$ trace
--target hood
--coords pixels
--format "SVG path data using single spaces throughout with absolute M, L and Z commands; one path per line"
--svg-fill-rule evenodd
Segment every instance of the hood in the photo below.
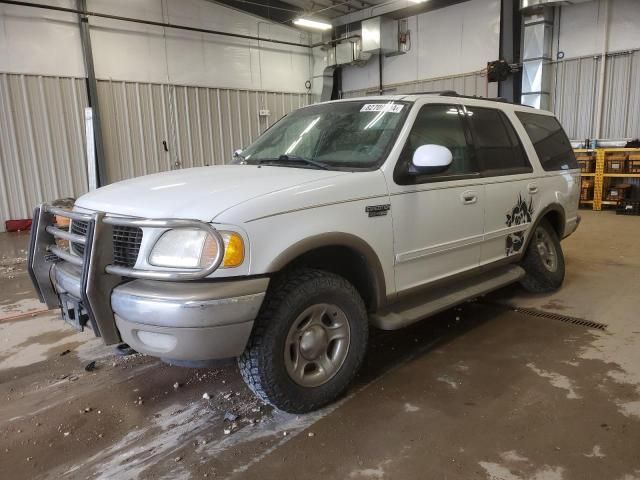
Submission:
M 152 218 L 180 218 L 210 221 L 225 210 L 244 202 L 264 195 L 300 185 L 321 181 L 346 174 L 346 172 L 271 166 L 239 165 L 224 165 L 177 170 L 145 176 L 123 181 L 106 186 L 84 195 L 75 202 L 80 208 L 126 216 L 132 216 Z

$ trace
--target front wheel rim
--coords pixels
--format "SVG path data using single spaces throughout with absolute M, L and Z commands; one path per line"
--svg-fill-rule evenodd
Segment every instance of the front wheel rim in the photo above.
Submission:
M 300 313 L 290 327 L 285 344 L 284 359 L 287 372 L 294 382 L 304 387 L 317 387 L 327 382 L 336 375 L 342 366 L 347 356 L 350 343 L 350 326 L 346 315 L 343 310 L 335 305 L 322 303 L 310 306 Z
M 551 272 L 555 272 L 558 267 L 558 256 L 555 244 L 546 229 L 539 227 L 535 233 L 535 245 L 541 260 L 546 269 Z

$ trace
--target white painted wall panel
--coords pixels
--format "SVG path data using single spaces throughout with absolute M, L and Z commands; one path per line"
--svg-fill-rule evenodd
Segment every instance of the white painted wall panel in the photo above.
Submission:
M 0 4 L 0 72 L 69 76 L 84 76 L 84 70 L 77 16 L 72 14 Z M 74 0 L 37 0 L 33 3 L 40 3 L 70 8 L 75 8 Z
M 310 49 L 146 25 L 90 16 L 96 78 L 147 83 L 170 83 L 181 85 L 271 90 L 306 93 L 305 82 L 313 77 L 313 59 Z M 16 6 L 0 5 L 0 72 L 73 76 L 84 76 L 84 70 L 77 15 Z M 91 11 L 243 34 L 307 44 L 311 39 L 310 34 L 288 27 L 271 23 L 254 16 L 211 2 L 200 0 L 88 0 L 87 8 Z M 76 7 L 74 0 L 52 0 L 49 4 L 72 8 Z
M 148 26 L 92 17 L 91 21 L 96 73 L 97 78 L 183 85 L 306 92 L 305 81 L 312 78 L 312 59 L 310 49 L 304 48 L 160 27 Z M 273 24 L 237 10 L 201 0 L 140 0 L 133 3 L 122 0 L 89 0 L 90 8 L 97 11 L 222 31 L 307 44 L 311 40 L 308 34 L 292 28 Z
M 559 50 L 565 52 L 565 58 L 572 58 L 601 53 L 602 45 L 602 35 L 604 19 L 603 3 L 599 0 L 562 7 L 559 36 Z M 640 48 L 640 0 L 610 0 L 608 47 L 610 52 Z
M 470 0 L 470 1 L 411 17 L 408 19 L 411 32 L 411 49 L 407 54 L 383 58 L 383 83 L 394 84 L 463 74 L 485 68 L 487 62 L 498 58 L 499 49 L 500 0 Z M 348 66 L 343 69 L 343 89 L 347 91 L 365 89 L 378 85 L 378 66 L 377 57 L 373 57 L 364 67 Z
M 90 24 L 95 73 L 98 78 L 163 83 L 167 83 L 167 64 L 165 50 L 164 28 L 128 22 L 117 21 L 96 17 L 90 17 Z M 161 0 L 87 0 L 87 8 L 93 11 L 160 22 L 164 20 Z

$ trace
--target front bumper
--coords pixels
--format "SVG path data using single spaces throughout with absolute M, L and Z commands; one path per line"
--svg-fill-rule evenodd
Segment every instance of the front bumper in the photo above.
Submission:
M 209 267 L 201 270 L 164 272 L 140 270 L 114 265 L 112 226 L 120 224 L 139 225 L 157 228 L 200 228 L 209 232 L 221 241 L 215 229 L 205 223 L 191 220 L 149 220 L 110 218 L 101 213 L 91 215 L 65 211 L 44 205 L 35 210 L 28 261 L 29 272 L 41 300 L 50 308 L 60 307 L 63 319 L 80 330 L 87 324 L 107 345 L 124 341 L 137 351 L 172 360 L 194 361 L 220 359 L 236 356 L 242 353 L 265 295 L 269 279 L 212 280 L 205 278 L 220 262 L 220 258 Z M 88 222 L 86 238 L 60 229 L 55 222 L 55 215 Z M 79 257 L 60 245 L 60 240 L 84 244 L 84 254 Z
M 231 281 L 169 282 L 146 280 L 136 280 L 117 286 L 111 294 L 111 305 L 118 331 L 123 341 L 139 352 L 172 360 L 198 361 L 227 358 L 240 355 L 245 347 L 266 292 L 269 281 L 266 277 Z M 51 276 L 56 292 L 64 298 L 68 295 L 80 302 L 81 269 L 65 262 L 59 262 L 53 266 Z
M 142 280 L 133 281 L 116 288 L 113 292 L 111 301 L 118 329 L 124 341 L 137 351 L 169 359 L 190 361 L 228 358 L 240 355 L 244 350 L 260 307 L 263 301 L 269 280 L 265 278 L 232 281 L 190 283 L 186 282 L 162 282 Z

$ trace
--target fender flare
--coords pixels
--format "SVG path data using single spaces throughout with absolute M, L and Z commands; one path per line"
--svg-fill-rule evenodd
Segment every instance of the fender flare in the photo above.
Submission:
M 554 212 L 560 215 L 561 222 L 559 226 L 560 228 L 558 233 L 559 241 L 563 238 L 566 225 L 566 215 L 564 209 L 561 204 L 557 203 L 552 203 L 547 206 L 539 212 L 537 216 L 535 221 L 532 226 L 529 234 L 524 246 L 522 250 L 522 255 L 523 257 L 529 247 L 530 242 L 533 237 L 533 233 L 539 225 L 543 218 L 545 218 L 548 213 Z
M 380 260 L 374 249 L 362 238 L 352 234 L 341 232 L 327 232 L 306 238 L 289 246 L 274 259 L 269 264 L 266 270 L 268 274 L 279 272 L 297 258 L 316 249 L 326 247 L 345 247 L 354 251 L 362 257 L 368 269 L 368 276 L 373 280 L 374 304 L 379 309 L 386 301 L 386 281 Z

